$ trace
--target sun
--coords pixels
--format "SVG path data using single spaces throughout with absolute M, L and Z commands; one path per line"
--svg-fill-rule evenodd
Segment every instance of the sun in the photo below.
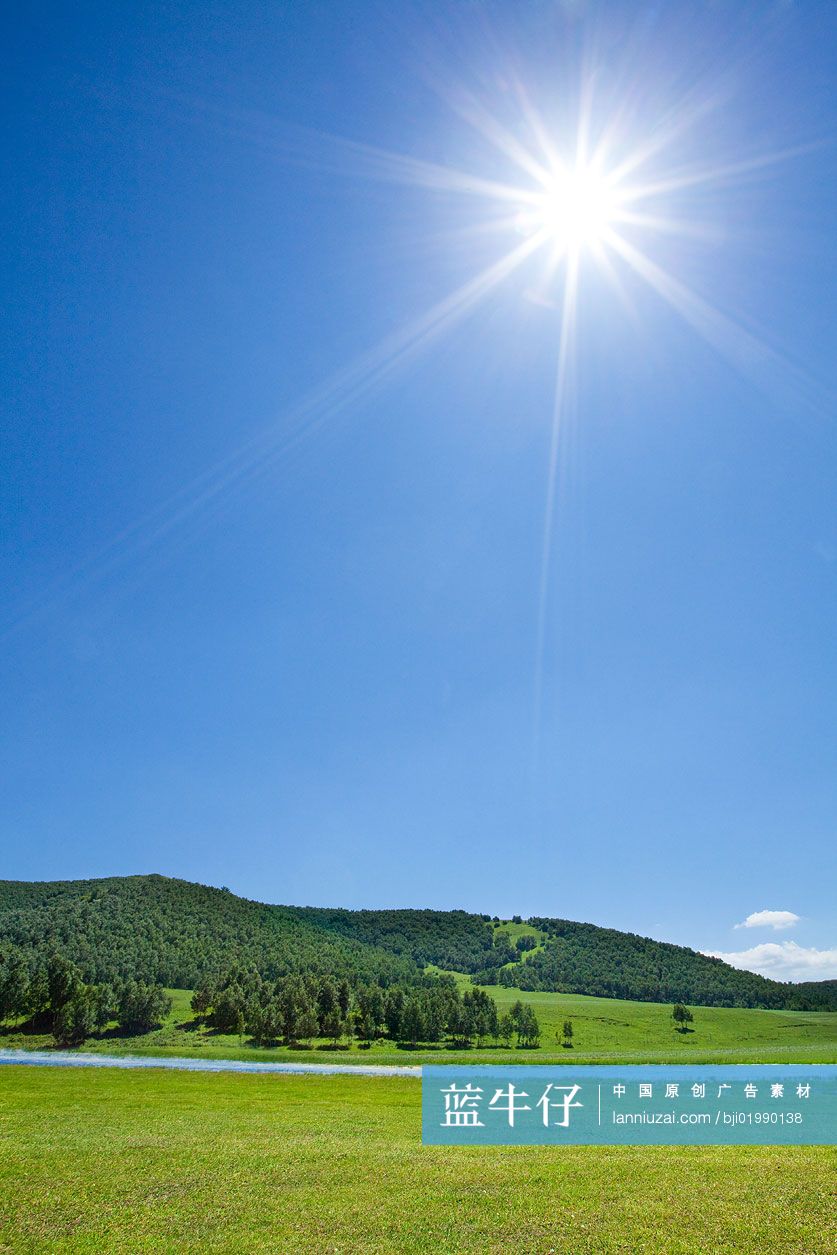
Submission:
M 535 228 L 563 252 L 577 252 L 585 247 L 595 249 L 603 244 L 614 221 L 618 206 L 618 196 L 613 183 L 594 166 L 578 166 L 552 173 L 542 194 L 538 195 L 533 214 Z

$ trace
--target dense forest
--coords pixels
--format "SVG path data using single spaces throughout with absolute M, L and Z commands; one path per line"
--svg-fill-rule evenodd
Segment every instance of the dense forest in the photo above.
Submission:
M 472 973 L 498 967 L 515 959 L 515 953 L 504 935 L 496 936 L 487 916 L 479 916 L 462 911 L 402 910 L 351 910 L 307 907 L 285 909 L 301 921 L 312 922 L 325 931 L 344 938 L 383 948 L 394 954 L 407 957 L 420 966 L 431 964 L 445 969 Z
M 220 973 L 235 968 L 256 971 L 264 982 L 281 982 L 292 976 L 345 981 L 354 999 L 363 987 L 424 987 L 430 967 L 471 973 L 477 984 L 691 1004 L 806 1010 L 837 1010 L 837 982 L 780 983 L 736 969 L 692 950 L 610 929 L 548 917 L 530 919 L 514 944 L 498 920 L 462 911 L 402 910 L 363 911 L 266 905 L 237 897 L 228 891 L 154 875 L 84 881 L 29 883 L 0 881 L 0 948 L 15 953 L 32 972 L 57 951 L 76 967 L 84 984 L 96 986 L 124 983 L 207 990 Z

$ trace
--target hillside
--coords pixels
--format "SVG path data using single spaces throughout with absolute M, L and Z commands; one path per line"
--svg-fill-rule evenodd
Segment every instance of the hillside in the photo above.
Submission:
M 288 908 L 301 920 L 310 920 L 331 934 L 379 946 L 423 964 L 470 973 L 479 985 L 500 985 L 527 991 L 572 993 L 655 1002 L 683 1002 L 694 1005 L 807 1010 L 837 1010 L 837 982 L 809 982 L 799 985 L 772 981 L 684 947 L 586 923 L 538 916 L 512 926 L 483 915 L 425 910 L 348 911 L 313 908 Z
M 328 973 L 358 983 L 416 982 L 427 965 L 472 974 L 479 984 L 660 1002 L 680 1001 L 694 1005 L 806 1010 L 837 1010 L 837 982 L 783 984 L 735 968 L 686 948 L 594 925 L 546 917 L 510 924 L 462 911 L 403 910 L 361 911 L 308 907 L 273 906 L 242 899 L 228 891 L 153 875 L 66 882 L 0 882 L 0 945 L 13 945 L 33 957 L 56 948 L 79 965 L 89 981 L 136 978 L 179 988 L 196 988 L 209 975 L 234 963 L 253 966 L 270 978 L 296 972 Z
M 79 966 L 86 980 L 94 982 L 133 978 L 172 987 L 195 988 L 211 973 L 234 964 L 253 965 L 267 977 L 274 978 L 301 970 L 382 982 L 416 979 L 417 965 L 384 949 L 327 932 L 292 912 L 237 897 L 228 891 L 155 875 L 83 881 L 31 883 L 0 882 L 0 947 L 7 942 L 33 955 L 56 949 Z

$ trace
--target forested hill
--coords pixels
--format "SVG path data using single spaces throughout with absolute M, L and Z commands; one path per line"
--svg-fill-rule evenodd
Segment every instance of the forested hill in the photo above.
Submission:
M 419 970 L 409 957 L 401 958 L 386 950 L 329 934 L 292 912 L 237 897 L 228 891 L 155 875 L 82 881 L 28 883 L 0 881 L 0 947 L 9 942 L 34 955 L 56 949 L 79 966 L 85 979 L 94 983 L 131 978 L 172 987 L 194 988 L 217 971 L 238 964 L 253 966 L 271 980 L 299 970 L 385 983 L 415 979 Z
M 688 948 L 590 924 L 551 918 L 532 918 L 507 932 L 507 924 L 491 917 L 458 911 L 407 910 L 357 911 L 309 908 L 286 908 L 302 920 L 312 920 L 328 932 L 388 949 L 417 962 L 470 973 L 482 985 L 500 984 L 528 991 L 557 991 L 645 1001 L 682 1002 L 697 1005 L 758 1007 L 801 1010 L 837 1010 L 837 982 L 782 983 L 740 970 Z
M 837 981 L 789 985 L 738 970 L 692 950 L 593 925 L 545 917 L 512 924 L 462 911 L 400 910 L 364 911 L 267 905 L 240 898 L 228 891 L 154 875 L 84 881 L 27 883 L 0 881 L 0 949 L 16 946 L 32 959 L 56 949 L 77 964 L 90 982 L 130 978 L 191 989 L 233 963 L 254 967 L 267 978 L 309 972 L 348 978 L 355 985 L 418 982 L 426 965 L 470 973 L 481 984 L 502 984 L 526 990 L 557 990 L 648 1001 L 684 1002 L 688 1004 L 822 1010 L 837 1010 Z

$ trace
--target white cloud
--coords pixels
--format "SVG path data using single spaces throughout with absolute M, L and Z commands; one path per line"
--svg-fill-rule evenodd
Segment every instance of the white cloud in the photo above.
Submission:
M 784 981 L 817 980 L 837 979 L 837 948 L 821 950 L 812 947 L 806 948 L 793 941 L 779 942 L 766 942 L 740 952 L 704 952 L 713 957 L 718 958 L 734 967 L 755 972 L 769 978 Z
M 735 925 L 735 929 L 762 927 L 770 927 L 777 931 L 791 928 L 800 921 L 800 916 L 790 911 L 762 910 L 751 914 L 741 923 Z

